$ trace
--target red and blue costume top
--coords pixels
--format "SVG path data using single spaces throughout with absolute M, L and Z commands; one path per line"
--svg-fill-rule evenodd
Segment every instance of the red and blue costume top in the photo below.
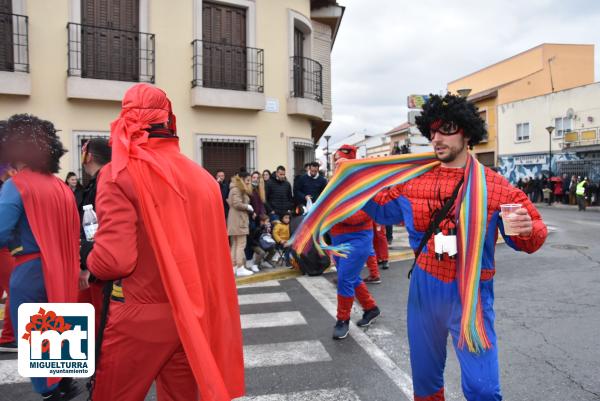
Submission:
M 404 222 L 409 235 L 410 247 L 416 250 L 429 224 L 431 217 L 435 210 L 441 208 L 445 200 L 449 198 L 457 184 L 464 175 L 464 169 L 438 166 L 418 177 L 399 185 L 383 190 L 367 203 L 363 209 L 379 224 L 389 225 Z M 538 211 L 523 192 L 511 186 L 508 181 L 489 168 L 485 168 L 488 202 L 487 229 L 483 251 L 481 280 L 485 280 L 493 277 L 495 265 L 494 258 L 495 246 L 498 236 L 498 228 L 509 246 L 516 250 L 532 253 L 541 247 L 547 235 L 547 230 Z M 504 235 L 504 228 L 499 214 L 501 203 L 521 203 L 532 218 L 533 226 L 531 234 L 527 237 Z M 441 261 L 437 260 L 434 251 L 434 240 L 432 236 L 418 258 L 417 262 L 418 266 L 441 281 L 450 282 L 456 279 L 456 261 L 444 254 Z M 456 213 L 452 208 L 440 226 L 444 234 L 448 234 L 448 230 L 455 227 Z

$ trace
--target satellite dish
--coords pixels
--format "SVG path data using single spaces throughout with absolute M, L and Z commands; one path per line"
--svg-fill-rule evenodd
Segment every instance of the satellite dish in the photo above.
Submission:
M 573 109 L 574 108 L 569 108 L 566 113 L 566 117 L 570 119 L 573 119 L 575 115 L 575 113 Z

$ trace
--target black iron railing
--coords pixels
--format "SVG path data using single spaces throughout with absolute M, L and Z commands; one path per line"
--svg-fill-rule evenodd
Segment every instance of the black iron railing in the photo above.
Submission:
M 297 97 L 311 99 L 322 103 L 322 66 L 318 61 L 303 57 L 293 56 L 291 59 L 291 89 L 291 97 Z
M 194 40 L 192 44 L 194 53 L 193 58 L 193 76 L 192 87 L 202 87 L 257 92 L 263 93 L 264 87 L 264 49 L 232 45 L 199 40 Z
M 28 45 L 28 16 L 0 12 L 0 34 L 1 38 L 0 49 L 0 71 L 12 71 L 29 72 Z
M 68 75 L 86 78 L 136 82 L 146 82 L 155 83 L 155 34 L 72 23 L 68 23 Z

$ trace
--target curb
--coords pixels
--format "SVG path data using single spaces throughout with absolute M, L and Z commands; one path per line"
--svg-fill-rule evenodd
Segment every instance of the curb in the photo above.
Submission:
M 281 280 L 299 277 L 301 277 L 302 273 L 296 270 L 285 268 L 275 269 L 263 273 L 253 274 L 255 275 L 240 278 L 236 278 L 236 285 L 241 285 L 250 284 L 274 280 Z M 389 253 L 389 261 L 394 262 L 410 260 L 414 257 L 414 252 L 411 250 L 404 250 L 406 251 L 392 252 Z

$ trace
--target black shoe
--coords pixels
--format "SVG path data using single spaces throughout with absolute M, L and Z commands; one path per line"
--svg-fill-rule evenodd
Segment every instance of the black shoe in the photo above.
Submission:
M 334 326 L 333 339 L 337 340 L 346 338 L 348 336 L 349 330 L 349 320 L 337 320 L 335 327 Z
M 370 275 L 369 276 L 363 279 L 363 282 L 367 284 L 380 284 L 381 282 L 381 278 L 379 277 L 374 277 Z
M 63 395 L 62 391 L 61 393 L 59 386 L 54 391 L 42 394 L 42 400 L 45 401 L 60 401 L 64 400 Z
M 380 268 L 384 270 L 385 270 L 389 269 L 389 265 L 388 260 L 383 260 L 378 262 Z
M 8 342 L 0 343 L 0 352 L 4 352 L 8 353 L 10 352 L 14 353 L 18 352 L 18 346 L 16 342 L 14 341 L 12 342 Z
M 83 388 L 75 381 L 71 378 L 63 378 L 59 384 L 59 388 L 62 393 L 62 400 L 66 401 L 71 400 L 75 398 L 83 392 Z
M 376 305 L 375 307 L 369 310 L 364 311 L 362 319 L 357 322 L 357 326 L 362 327 L 366 327 L 370 325 L 381 313 L 379 308 Z

